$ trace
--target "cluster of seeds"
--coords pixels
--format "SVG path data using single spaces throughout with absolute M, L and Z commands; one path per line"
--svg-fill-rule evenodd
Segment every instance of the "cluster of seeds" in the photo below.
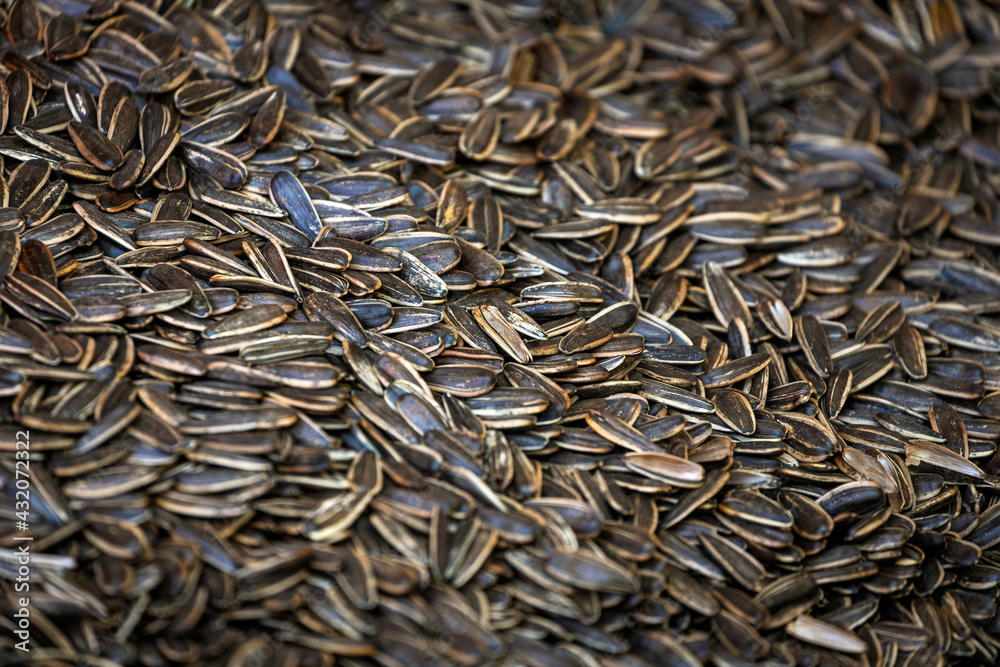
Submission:
M 417 0 L 389 4 L 303 0 L 16 0 L 3 2 L 0 56 L 0 651 L 0 664 L 54 667 L 320 667 L 327 666 L 724 667 L 914 667 L 999 664 L 1000 635 L 1000 13 L 989 0 Z M 15 650 L 17 547 L 31 536 L 31 653 Z M 30 433 L 30 529 L 17 528 L 15 452 Z

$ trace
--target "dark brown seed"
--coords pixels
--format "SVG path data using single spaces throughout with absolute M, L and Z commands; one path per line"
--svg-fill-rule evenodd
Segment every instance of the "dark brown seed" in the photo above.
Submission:
M 194 60 L 187 58 L 177 58 L 145 70 L 139 77 L 139 84 L 147 93 L 166 93 L 174 90 L 186 81 L 194 70 Z
M 143 163 L 137 183 L 141 186 L 147 184 L 166 162 L 179 142 L 179 135 L 175 132 L 168 132 L 159 138 L 145 150 Z
M 830 353 L 829 341 L 826 332 L 823 327 L 815 317 L 806 315 L 798 319 L 795 326 L 797 339 L 801 346 L 812 369 L 822 377 L 827 377 L 832 370 L 833 364 Z
M 107 170 L 113 170 L 120 166 L 123 159 L 121 150 L 104 135 L 93 127 L 89 125 L 74 121 L 68 124 L 69 134 L 80 153 L 87 161 L 100 169 Z
M 252 121 L 249 128 L 250 141 L 257 146 L 263 146 L 274 140 L 281 126 L 284 115 L 286 100 L 285 92 L 279 90 L 273 93 L 257 112 Z
M 460 62 L 452 58 L 444 58 L 422 71 L 414 80 L 409 92 L 412 103 L 416 105 L 422 104 L 437 95 L 452 84 L 460 74 L 463 68 Z
M 559 351 L 569 355 L 598 347 L 612 339 L 613 331 L 599 322 L 585 323 L 562 338 L 559 343 Z
M 756 430 L 756 419 L 749 399 L 741 392 L 730 389 L 718 389 L 711 399 L 716 406 L 716 413 L 724 423 L 741 435 L 752 435 Z

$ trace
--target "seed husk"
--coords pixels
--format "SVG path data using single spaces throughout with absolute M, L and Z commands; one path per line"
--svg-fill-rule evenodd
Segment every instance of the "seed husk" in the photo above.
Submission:
M 793 636 L 803 641 L 837 651 L 849 653 L 863 653 L 868 650 L 868 645 L 853 633 L 849 631 L 806 615 L 801 615 L 784 628 Z

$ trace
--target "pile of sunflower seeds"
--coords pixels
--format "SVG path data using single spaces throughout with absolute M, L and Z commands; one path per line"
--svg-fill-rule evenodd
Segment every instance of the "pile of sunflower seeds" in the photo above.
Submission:
M 0 660 L 5 665 L 289 667 L 487 665 L 546 667 L 997 665 L 1000 646 L 1000 13 L 990 0 L 419 0 L 392 4 L 269 0 L 17 0 L 3 3 L 0 100 Z M 19 541 L 31 537 L 30 653 L 15 647 Z M 30 527 L 18 527 L 16 451 L 30 437 Z

